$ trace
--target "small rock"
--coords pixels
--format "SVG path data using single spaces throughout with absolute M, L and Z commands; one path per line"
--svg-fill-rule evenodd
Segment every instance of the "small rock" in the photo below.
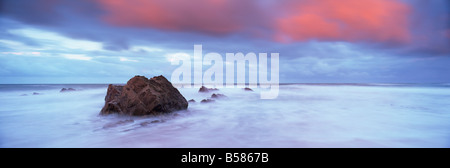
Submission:
M 147 121 L 145 122 L 140 123 L 141 126 L 146 126 L 151 123 Z
M 215 100 L 209 99 L 204 99 L 200 102 L 202 103 L 206 103 L 215 102 Z
M 250 88 L 246 87 L 246 88 L 243 89 L 246 91 L 254 91 Z
M 204 86 L 202 86 L 199 90 L 198 92 L 204 92 L 205 93 L 211 91 L 216 91 L 219 89 L 215 88 L 208 88 Z
M 29 96 L 26 94 L 21 94 L 23 95 L 19 95 L 22 96 Z
M 123 125 L 128 123 L 132 123 L 135 121 L 131 119 L 127 119 L 129 120 L 122 120 L 117 122 L 105 124 L 103 127 L 104 129 L 107 128 L 116 127 L 120 125 Z
M 227 97 L 223 94 L 213 94 L 212 93 L 211 98 L 224 98 Z
M 189 102 L 187 103 L 193 103 L 197 102 L 193 99 L 191 99 L 187 101 Z
M 63 88 L 59 91 L 62 92 L 73 91 L 77 91 L 75 90 L 77 89 L 69 88 L 65 89 L 67 88 Z
M 148 121 L 140 123 L 141 126 L 146 126 L 150 124 L 163 122 L 159 120 L 154 120 L 150 122 Z
M 155 120 L 151 121 L 151 123 L 158 123 L 162 121 L 159 120 Z
M 35 92 L 33 92 L 33 95 L 41 95 L 41 93 Z

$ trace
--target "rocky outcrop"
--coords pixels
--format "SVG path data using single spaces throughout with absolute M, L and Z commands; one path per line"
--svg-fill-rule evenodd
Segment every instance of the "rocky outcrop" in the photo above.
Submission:
M 59 91 L 62 92 L 67 92 L 72 91 L 76 91 L 76 89 L 70 88 L 63 88 Z
M 198 92 L 202 92 L 206 93 L 211 91 L 215 91 L 219 90 L 216 88 L 208 88 L 204 86 L 202 86 L 199 90 Z
M 178 90 L 163 76 L 159 76 L 148 79 L 143 76 L 135 76 L 127 82 L 127 84 L 123 86 L 117 85 L 109 85 L 105 99 L 105 104 L 100 113 L 101 114 L 110 114 L 115 113 L 129 115 L 143 115 L 165 113 L 180 110 L 187 109 L 188 103 Z

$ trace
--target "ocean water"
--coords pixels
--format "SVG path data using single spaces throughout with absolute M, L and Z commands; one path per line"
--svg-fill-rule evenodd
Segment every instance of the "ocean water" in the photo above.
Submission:
M 240 89 L 224 88 L 214 92 L 224 94 L 226 98 L 218 99 L 213 103 L 198 103 L 203 99 L 209 97 L 212 93 L 198 93 L 198 88 L 178 88 L 186 99 L 195 99 L 197 103 L 190 103 L 188 109 L 160 116 L 135 117 L 114 115 L 102 116 L 99 113 L 104 104 L 107 85 L 0 85 L 0 147 L 176 147 L 381 147 L 450 147 L 450 85 L 353 84 L 286 84 L 281 86 L 278 99 L 266 100 L 259 99 L 259 88 L 250 93 Z M 62 87 L 73 87 L 78 91 L 59 93 Z M 33 96 L 33 92 L 40 93 Z

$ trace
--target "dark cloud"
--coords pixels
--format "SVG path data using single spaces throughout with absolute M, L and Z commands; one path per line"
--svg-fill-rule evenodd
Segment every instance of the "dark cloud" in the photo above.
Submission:
M 41 0 L 37 1 L 7 0 L 3 0 L 2 3 L 2 10 L 1 14 L 5 16 L 20 20 L 27 23 L 34 24 L 55 24 L 63 18 L 58 11 L 58 7 L 59 3 L 55 0 Z
M 410 81 L 427 81 L 450 80 L 440 75 L 450 73 L 450 69 L 443 66 L 449 64 L 450 50 L 448 32 L 450 34 L 448 1 L 442 0 L 429 1 L 409 0 L 369 0 L 379 6 L 373 6 L 373 11 L 366 11 L 367 4 L 352 0 L 344 1 L 359 3 L 360 8 L 346 4 L 342 1 L 336 2 L 328 0 L 318 1 L 303 0 L 299 1 L 282 0 L 278 1 L 265 0 L 231 1 L 216 0 L 208 1 L 199 0 L 189 1 L 155 0 L 146 1 L 136 0 L 105 1 L 101 0 L 37 0 L 33 1 L 11 0 L 2 0 L 0 38 L 6 40 L 17 41 L 30 46 L 41 46 L 43 42 L 7 32 L 12 29 L 33 28 L 53 32 L 69 38 L 100 42 L 105 52 L 73 52 L 90 56 L 106 56 L 92 59 L 102 63 L 99 69 L 90 61 L 89 66 L 98 76 L 106 67 L 124 64 L 139 64 L 140 70 L 129 70 L 133 73 L 146 72 L 152 67 L 163 69 L 171 65 L 161 63 L 165 53 L 152 54 L 145 52 L 124 53 L 136 45 L 167 49 L 171 52 L 183 52 L 192 54 L 194 44 L 203 44 L 203 53 L 217 52 L 223 55 L 228 52 L 249 52 L 280 53 L 281 73 L 285 76 L 282 80 L 320 82 L 344 80 L 350 82 L 359 80 L 368 82 L 381 81 L 392 81 L 399 82 L 403 79 Z M 131 59 L 145 57 L 140 63 L 119 61 L 122 56 Z M 58 58 L 59 63 L 54 69 L 62 68 L 71 61 Z M 375 11 L 387 9 L 388 16 L 381 16 Z M 284 43 L 276 40 L 279 35 L 289 38 Z M 24 62 L 29 63 L 22 59 L 17 59 L 17 65 L 26 66 Z M 148 8 L 153 5 L 160 9 L 149 13 Z M 34 72 L 22 67 L 24 74 L 32 75 Z M 21 73 L 14 70 L 14 66 L 8 66 L 8 72 Z M 88 71 L 75 70 L 78 65 L 70 68 L 75 72 L 84 73 Z M 45 62 L 44 58 L 32 58 L 38 62 Z M 334 10 L 328 12 L 324 9 L 335 6 Z M 2 57 L 1 59 L 11 62 L 13 59 Z M 11 50 L 6 46 L 0 46 L 5 51 Z M 390 21 L 384 22 L 385 17 L 392 17 Z M 163 73 L 170 72 L 170 68 L 164 69 Z M 45 72 L 52 72 L 49 66 Z M 321 26 L 322 22 L 331 27 Z M 284 10 L 289 8 L 303 10 Z M 346 16 L 345 9 L 351 14 Z M 44 66 L 32 66 L 38 69 Z M 161 59 L 158 63 L 153 59 Z M 125 68 L 133 69 L 133 65 Z M 311 14 L 318 16 L 310 18 Z M 309 18 L 313 22 L 306 22 Z M 372 30 L 371 25 L 377 29 Z M 415 78 L 412 74 L 418 74 Z
M 418 55 L 416 54 L 429 55 L 437 55 L 444 56 L 450 54 L 450 38 L 446 35 L 450 29 L 450 1 L 442 0 L 429 1 L 415 0 L 408 1 L 415 7 L 410 20 L 411 28 L 413 34 L 414 34 L 412 42 L 406 46 L 404 46 L 405 50 L 409 54 Z
M 209 35 L 235 35 L 247 38 L 270 40 L 307 41 L 311 40 L 330 41 L 344 41 L 355 42 L 364 41 L 379 43 L 393 44 L 393 42 L 420 41 L 432 45 L 414 45 L 414 47 L 425 50 L 433 50 L 438 53 L 449 53 L 442 46 L 447 45 L 449 38 L 445 36 L 450 28 L 448 24 L 448 2 L 444 0 L 429 1 L 409 0 L 411 1 L 373 0 L 362 1 L 356 0 L 348 0 L 336 2 L 330 0 L 312 1 L 308 0 L 294 1 L 285 0 L 279 1 L 260 1 L 216 0 L 212 1 L 202 0 L 186 1 L 164 0 L 120 0 L 116 1 L 100 0 L 91 1 L 87 0 L 44 0 L 28 1 L 4 0 L 2 15 L 16 19 L 29 24 L 50 26 L 55 31 L 59 31 L 74 37 L 86 38 L 99 41 L 107 41 L 108 45 L 117 43 L 115 38 L 110 40 L 110 36 L 129 36 L 128 34 L 122 33 L 121 27 L 162 30 L 166 30 L 185 33 L 190 32 Z M 186 39 L 171 36 L 165 39 L 185 40 Z M 201 34 L 190 39 L 202 38 Z M 146 36 L 150 41 L 154 38 Z M 112 24 L 116 28 L 110 29 Z M 124 37 L 119 38 L 126 41 Z
M 128 43 L 124 40 L 116 39 L 118 40 L 115 40 L 108 42 L 103 43 L 103 48 L 107 50 L 117 51 L 124 50 L 128 50 L 129 48 L 129 47 Z

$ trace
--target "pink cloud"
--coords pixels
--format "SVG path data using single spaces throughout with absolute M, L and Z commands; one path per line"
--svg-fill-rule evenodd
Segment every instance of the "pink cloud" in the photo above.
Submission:
M 304 0 L 286 4 L 283 6 L 286 11 L 285 15 L 277 19 L 276 24 L 276 40 L 281 42 L 300 41 L 304 41 L 313 39 L 322 40 L 367 41 L 388 42 L 408 42 L 410 39 L 410 35 L 408 23 L 408 18 L 410 11 L 410 7 L 400 1 L 388 0 L 329 0 Z
M 99 0 L 101 6 L 108 12 L 103 19 L 108 22 L 116 25 L 123 26 L 148 27 L 176 31 L 194 31 L 212 34 L 225 34 L 237 31 L 241 28 L 242 24 L 239 20 L 237 15 L 233 14 L 234 12 L 233 3 L 236 1 L 216 0 L 190 0 L 188 1 L 172 0 Z
M 408 22 L 410 11 L 410 6 L 397 0 L 315 0 L 283 1 L 270 1 L 264 6 L 262 1 L 216 0 L 129 0 L 98 0 L 100 6 L 107 11 L 102 19 L 108 23 L 120 26 L 151 28 L 174 31 L 187 31 L 218 35 L 230 34 L 240 32 L 250 33 L 260 38 L 271 38 L 275 36 L 274 40 L 280 42 L 287 42 L 315 40 L 367 41 L 404 43 L 411 40 Z

